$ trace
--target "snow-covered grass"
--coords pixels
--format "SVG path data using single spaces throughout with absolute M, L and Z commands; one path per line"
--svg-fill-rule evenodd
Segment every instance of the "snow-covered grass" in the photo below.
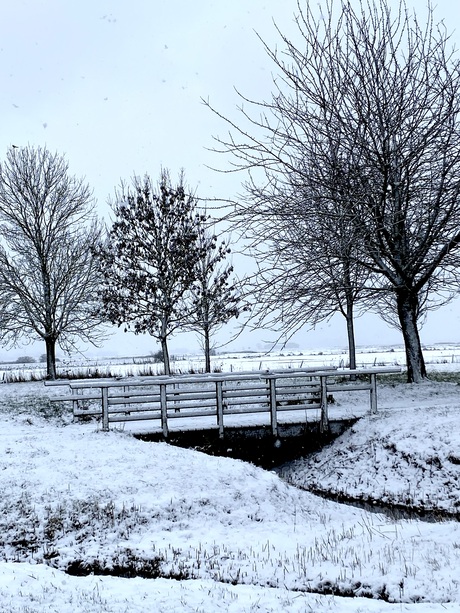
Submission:
M 396 505 L 424 512 L 451 514 L 460 517 L 460 441 L 459 434 L 460 404 L 456 407 L 439 406 L 425 407 L 413 407 L 409 417 L 407 408 L 392 409 L 380 412 L 377 416 L 367 416 L 334 442 L 331 449 L 325 449 L 309 457 L 292 463 L 282 471 L 283 477 L 293 484 L 306 489 L 336 495 L 341 498 Z
M 42 383 L 4 384 L 0 389 L 0 599 L 4 613 L 101 613 L 182 611 L 209 612 L 281 611 L 304 612 L 439 612 L 460 610 L 460 524 L 455 521 L 430 522 L 394 518 L 326 500 L 286 482 L 281 476 L 240 461 L 214 457 L 160 443 L 145 443 L 122 431 L 101 432 L 94 423 L 74 424 L 67 410 L 44 398 Z M 427 383 L 417 386 L 394 383 L 379 386 L 379 415 L 362 419 L 347 433 L 315 457 L 284 470 L 285 477 L 303 487 L 313 486 L 360 498 L 400 502 L 447 511 L 458 509 L 460 465 L 456 463 L 460 453 L 460 388 L 455 383 Z M 352 402 L 367 404 L 367 394 L 360 394 Z
M 213 372 L 223 372 L 259 371 L 258 370 L 332 366 L 338 368 L 349 367 L 347 348 L 331 348 L 322 350 L 316 349 L 290 351 L 222 353 L 212 357 L 211 363 Z M 99 358 L 84 359 L 81 355 L 74 359 L 64 359 L 57 364 L 57 370 L 61 377 L 75 377 L 82 378 L 96 376 L 100 377 L 139 376 L 163 374 L 163 365 L 155 361 L 153 357 Z M 357 367 L 384 366 L 394 366 L 405 367 L 405 351 L 403 346 L 365 346 L 357 348 Z M 451 368 L 458 371 L 460 367 L 460 345 L 447 343 L 423 347 L 425 363 L 434 368 Z M 42 363 L 23 364 L 12 363 L 0 365 L 0 380 L 12 382 L 43 379 L 46 374 L 46 365 Z M 200 355 L 178 355 L 171 358 L 172 373 L 181 374 L 204 372 L 204 356 Z

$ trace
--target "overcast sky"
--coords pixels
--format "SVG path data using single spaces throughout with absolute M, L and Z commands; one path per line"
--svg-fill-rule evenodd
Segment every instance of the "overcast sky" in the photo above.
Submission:
M 0 157 L 4 157 L 10 145 L 46 146 L 67 156 L 72 174 L 84 176 L 93 189 L 99 213 L 108 216 L 107 200 L 121 180 L 147 172 L 156 178 L 162 166 L 170 169 L 174 177 L 184 167 L 188 183 L 203 197 L 233 197 L 239 192 L 241 177 L 216 173 L 208 165 L 225 167 L 226 161 L 206 149 L 213 146 L 212 137 L 226 132 L 226 126 L 201 103 L 203 97 L 226 116 L 237 116 L 238 97 L 234 88 L 255 99 L 269 98 L 273 68 L 256 35 L 256 30 L 272 48 L 279 42 L 272 20 L 285 32 L 293 29 L 294 0 L 132 0 L 14 0 L 3 0 L 0 23 L 0 111 L 2 122 L 0 133 Z M 422 340 L 428 343 L 439 341 L 460 342 L 459 305 L 454 303 L 431 315 L 422 332 Z M 314 332 L 299 334 L 295 340 L 302 347 L 342 346 L 347 341 L 342 317 Z M 358 344 L 400 342 L 399 332 L 387 328 L 376 317 L 366 317 L 356 321 Z M 145 353 L 156 348 L 152 340 L 117 335 L 107 346 L 107 351 L 126 353 Z M 449 30 L 460 28 L 460 3 L 449 0 L 434 1 L 436 19 L 444 19 Z M 257 348 L 269 333 L 240 336 L 235 348 Z M 176 337 L 172 344 L 173 352 L 193 345 L 189 337 Z M 414 0 L 407 5 L 425 15 L 426 0 Z M 453 37 L 460 42 L 459 33 Z

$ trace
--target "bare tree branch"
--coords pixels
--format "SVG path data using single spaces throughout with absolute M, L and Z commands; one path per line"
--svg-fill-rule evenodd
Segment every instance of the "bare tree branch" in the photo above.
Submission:
M 397 318 L 405 342 L 409 381 L 420 381 L 426 374 L 418 328 L 422 315 L 439 304 L 440 296 L 448 299 L 457 291 L 460 255 L 460 63 L 443 24 L 435 24 L 432 6 L 428 6 L 428 19 L 422 26 L 401 2 L 397 11 L 391 11 L 387 0 L 338 1 L 327 0 L 317 18 L 309 5 L 298 4 L 298 39 L 295 43 L 278 30 L 284 49 L 282 53 L 264 46 L 279 73 L 271 100 L 259 102 L 242 98 L 241 123 L 231 122 L 217 113 L 229 126 L 229 137 L 217 139 L 216 151 L 231 156 L 231 170 L 247 172 L 246 195 L 230 215 L 257 256 L 257 242 L 269 245 L 267 252 L 275 251 L 273 262 L 284 260 L 279 278 L 273 272 L 272 281 L 280 279 L 280 296 L 292 270 L 306 296 L 322 291 L 340 311 L 340 305 L 318 268 L 325 273 L 334 261 L 338 264 L 332 275 L 338 283 L 344 267 L 344 246 L 350 245 L 347 262 L 362 269 L 355 280 L 365 299 L 375 289 L 382 298 L 382 310 L 387 316 L 389 305 L 395 305 Z M 288 224 L 296 224 L 305 235 L 305 250 L 285 231 Z M 319 298 L 313 307 L 312 320 L 329 312 Z M 307 272 L 320 260 L 313 279 L 300 268 L 303 256 Z M 303 321 L 304 308 L 297 308 L 298 318 Z M 315 248 L 321 235 L 324 249 Z M 262 262 L 263 248 L 257 257 Z
M 92 245 L 101 237 L 101 228 L 92 212 L 92 196 L 87 185 L 68 174 L 68 165 L 64 158 L 45 149 L 25 148 L 9 148 L 6 161 L 0 165 L 0 231 L 3 241 L 0 252 L 0 338 L 6 345 L 14 345 L 23 340 L 42 339 L 46 344 L 48 377 L 56 378 L 55 349 L 56 343 L 67 351 L 74 350 L 79 340 L 96 344 L 107 337 L 100 327 L 101 320 L 95 313 L 95 304 L 100 277 L 96 262 L 90 256 Z

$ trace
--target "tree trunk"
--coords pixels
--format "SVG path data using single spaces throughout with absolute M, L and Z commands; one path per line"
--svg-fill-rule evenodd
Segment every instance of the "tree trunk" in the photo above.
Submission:
M 205 372 L 210 374 L 211 370 L 211 366 L 210 345 L 210 336 L 209 329 L 208 327 L 204 327 L 204 342 L 205 364 Z
M 161 338 L 161 346 L 163 358 L 164 370 L 165 375 L 169 375 L 171 374 L 169 352 L 167 344 L 167 339 L 168 338 L 165 337 Z
M 346 316 L 347 330 L 348 342 L 349 364 L 349 368 L 352 370 L 356 368 L 356 349 L 354 331 L 354 325 L 353 314 L 348 311 Z M 354 374 L 350 376 L 350 380 L 355 381 L 357 376 Z
M 47 379 L 54 380 L 57 378 L 56 369 L 56 361 L 55 350 L 56 340 L 51 337 L 46 337 L 45 340 L 46 351 L 47 367 Z
M 347 307 L 346 316 L 347 331 L 348 343 L 349 361 L 349 365 L 350 369 L 356 369 L 356 349 L 354 327 L 354 314 L 353 307 L 354 303 L 352 295 L 347 294 Z M 351 378 L 355 379 L 355 375 Z
M 407 370 L 407 379 L 408 383 L 420 383 L 426 376 L 426 370 L 417 323 L 417 313 L 418 295 L 412 290 L 405 288 L 397 288 L 396 293 L 398 315 L 405 346 Z

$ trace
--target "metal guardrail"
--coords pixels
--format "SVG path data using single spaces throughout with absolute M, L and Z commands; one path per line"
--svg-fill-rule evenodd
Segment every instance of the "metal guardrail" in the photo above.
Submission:
M 333 368 L 313 368 L 243 373 L 187 375 L 169 377 L 157 376 L 134 379 L 102 379 L 45 381 L 45 386 L 68 386 L 72 393 L 62 396 L 50 396 L 50 400 L 72 402 L 74 417 L 89 416 L 101 416 L 103 431 L 109 430 L 111 423 L 151 420 L 160 420 L 164 437 L 168 438 L 171 420 L 182 418 L 213 417 L 220 437 L 224 436 L 225 416 L 269 413 L 271 430 L 274 436 L 278 436 L 278 416 L 282 411 L 320 410 L 320 431 L 325 432 L 329 429 L 328 396 L 336 392 L 360 390 L 369 391 L 370 412 L 377 412 L 377 375 L 402 372 L 400 368 L 392 367 L 337 370 Z M 357 381 L 358 377 L 367 379 Z

